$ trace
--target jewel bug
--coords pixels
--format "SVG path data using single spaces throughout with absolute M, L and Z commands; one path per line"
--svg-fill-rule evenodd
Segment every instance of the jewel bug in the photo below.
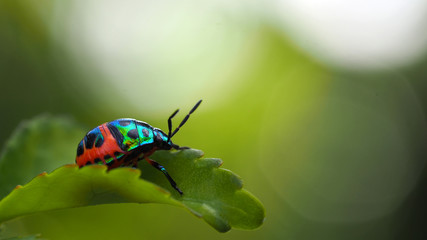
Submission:
M 178 108 L 168 119 L 168 134 L 166 134 L 160 129 L 152 127 L 148 123 L 134 119 L 128 118 L 118 119 L 102 124 L 95 128 L 89 131 L 79 143 L 77 149 L 76 163 L 80 167 L 93 164 L 107 165 L 109 170 L 123 166 L 130 166 L 136 168 L 139 160 L 145 159 L 151 165 L 163 173 L 170 183 L 172 187 L 182 195 L 183 193 L 169 174 L 166 169 L 157 162 L 148 157 L 158 150 L 165 150 L 178 149 L 176 150 L 188 149 L 188 147 L 181 147 L 173 143 L 171 139 L 187 121 L 192 113 L 196 110 L 203 100 L 199 100 L 184 118 L 176 129 L 172 132 L 172 118 L 179 112 Z

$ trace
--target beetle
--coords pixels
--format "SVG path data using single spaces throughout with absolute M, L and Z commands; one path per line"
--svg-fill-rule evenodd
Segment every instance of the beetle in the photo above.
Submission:
M 148 157 L 158 150 L 168 150 L 175 149 L 177 150 L 188 149 L 188 147 L 181 147 L 173 143 L 171 139 L 187 121 L 192 113 L 196 110 L 203 100 L 199 100 L 184 118 L 176 129 L 172 132 L 172 118 L 179 112 L 178 108 L 168 119 L 168 134 L 157 128 L 151 126 L 145 122 L 130 118 L 117 119 L 100 125 L 89 131 L 79 143 L 77 149 L 76 163 L 80 168 L 91 164 L 108 165 L 108 170 L 123 166 L 129 166 L 136 168 L 139 160 L 145 159 L 151 165 L 163 173 L 170 183 L 172 187 L 182 195 L 183 193 L 169 174 L 166 169 L 157 162 Z

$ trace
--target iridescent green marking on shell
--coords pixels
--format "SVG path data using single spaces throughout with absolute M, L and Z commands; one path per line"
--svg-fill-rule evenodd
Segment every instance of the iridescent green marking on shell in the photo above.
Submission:
M 114 155 L 116 158 L 117 159 L 121 159 L 124 155 L 124 153 L 116 152 L 115 151 Z
M 154 142 L 154 134 L 152 128 L 147 124 L 143 122 L 132 119 L 117 119 L 107 124 L 110 130 L 123 150 L 130 151 L 140 146 L 152 143 Z
M 104 158 L 105 161 L 107 165 L 110 164 L 112 164 L 114 162 L 114 158 L 113 157 L 109 155 L 105 155 Z
M 127 150 L 129 151 L 139 146 L 139 141 L 136 128 L 136 125 L 134 121 L 130 121 L 132 122 L 128 125 L 127 126 L 123 126 L 119 124 L 118 125 L 117 127 L 123 136 L 123 145 L 127 146 Z M 137 133 L 132 135 L 129 133 L 135 133 L 135 132 Z M 130 136 L 135 136 L 133 137 Z

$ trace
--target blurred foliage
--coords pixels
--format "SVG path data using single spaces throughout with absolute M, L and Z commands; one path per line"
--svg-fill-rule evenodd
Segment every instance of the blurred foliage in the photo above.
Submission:
M 43 238 L 40 238 L 39 235 L 28 235 L 30 236 L 18 237 L 7 238 L 7 240 L 43 240 Z
M 427 106 L 426 58 L 403 68 L 392 67 L 376 71 L 336 69 L 314 60 L 293 44 L 291 39 L 267 20 L 241 20 L 240 25 L 255 25 L 236 61 L 231 72 L 223 76 L 230 84 L 215 97 L 206 98 L 212 91 L 212 85 L 197 90 L 205 101 L 174 140 L 177 144 L 205 150 L 206 155 L 224 159 L 224 166 L 237 172 L 245 181 L 246 188 L 257 195 L 266 207 L 268 219 L 258 231 L 232 231 L 222 235 L 180 210 L 169 206 L 127 204 L 118 206 L 106 205 L 36 214 L 8 222 L 7 230 L 25 233 L 43 233 L 43 237 L 53 239 L 112 238 L 183 239 L 193 238 L 218 239 L 425 239 L 426 233 L 423 219 L 426 214 L 426 155 L 425 151 L 427 131 L 425 117 Z M 98 69 L 92 67 L 91 59 L 71 59 L 63 43 L 52 37 L 51 25 L 55 2 L 41 1 L 37 6 L 21 1 L 0 1 L 0 79 L 3 92 L 0 103 L 1 108 L 7 116 L 1 119 L 0 142 L 4 142 L 21 120 L 30 118 L 42 111 L 70 115 L 87 126 L 86 131 L 104 122 L 120 117 L 132 117 L 146 121 L 154 126 L 165 128 L 168 115 L 178 106 L 175 102 L 165 103 L 159 113 L 131 107 L 121 93 L 116 92 Z M 173 92 L 185 90 L 186 83 L 179 89 L 165 85 L 162 89 L 149 89 L 160 93 L 158 98 L 146 101 L 159 101 Z M 137 87 L 144 89 L 150 80 L 142 78 Z M 195 62 L 187 71 L 194 71 L 199 67 Z M 86 82 L 92 82 L 97 88 L 90 87 Z M 70 156 L 68 163 L 73 163 L 74 157 Z M 229 71 L 218 67 L 217 72 Z
M 0 1 L 0 58 L 0 81 L 2 92 L 0 107 L 9 117 L 1 119 L 3 128 L 0 134 L 0 143 L 3 144 L 12 131 L 22 119 L 30 118 L 42 112 L 47 112 L 64 114 L 71 114 L 83 122 L 103 113 L 96 105 L 100 103 L 92 101 L 93 96 L 96 100 L 97 92 L 88 95 L 84 86 L 78 84 L 88 80 L 90 74 L 76 70 L 76 63 L 72 62 L 68 56 L 62 48 L 61 43 L 56 42 L 48 28 L 48 23 L 53 21 L 52 10 L 54 3 L 50 1 L 42 1 L 35 3 L 20 1 Z M 106 94 L 102 89 L 98 94 Z
M 25 121 L 20 124 L 1 152 L 0 161 L 0 198 L 4 197 L 12 191 L 17 185 L 27 183 L 34 177 L 43 172 L 50 172 L 63 165 L 71 163 L 69 160 L 75 158 L 75 149 L 76 143 L 84 136 L 85 132 L 78 124 L 66 118 L 57 117 L 53 117 L 49 115 L 42 115 L 30 121 Z

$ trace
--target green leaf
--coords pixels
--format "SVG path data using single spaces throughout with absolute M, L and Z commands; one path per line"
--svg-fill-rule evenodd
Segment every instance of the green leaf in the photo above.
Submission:
M 140 162 L 139 167 L 143 172 L 142 177 L 167 189 L 172 193 L 173 197 L 181 201 L 183 204 L 197 215 L 203 216 L 204 220 L 221 232 L 227 231 L 232 227 L 244 229 L 253 229 L 259 227 L 263 222 L 265 213 L 262 204 L 251 194 L 243 188 L 242 180 L 228 169 L 219 168 L 222 164 L 222 160 L 215 158 L 202 158 L 203 152 L 199 150 L 191 149 L 188 150 L 172 152 L 168 151 L 158 151 L 151 157 L 165 166 L 168 171 L 177 183 L 179 187 L 184 193 L 182 197 L 173 189 L 161 172 L 155 170 L 145 162 Z
M 203 153 L 199 150 L 190 149 L 182 151 L 158 151 L 151 157 L 167 169 L 184 193 L 182 196 L 173 189 L 162 173 L 143 161 L 139 165 L 140 169 L 124 168 L 119 168 L 108 171 L 105 165 L 88 166 L 80 169 L 73 164 L 60 167 L 49 174 L 45 173 L 40 174 L 24 186 L 18 186 L 8 195 L 0 201 L 0 223 L 21 216 L 50 210 L 80 207 L 99 204 L 124 203 L 163 203 L 186 208 L 195 215 L 202 218 L 220 232 L 226 232 L 233 227 L 243 229 L 253 229 L 259 227 L 263 222 L 265 213 L 262 204 L 251 194 L 242 188 L 242 182 L 240 178 L 228 170 L 219 168 L 222 163 L 221 159 L 202 158 Z M 11 173 L 19 170 L 19 166 L 10 163 L 19 161 L 36 165 L 35 158 L 25 160 L 26 156 L 38 155 L 37 145 L 41 147 L 43 151 L 56 152 L 57 143 L 63 140 L 63 134 L 52 134 L 57 131 L 64 132 L 64 128 L 55 126 L 59 120 L 54 118 L 52 127 L 48 127 L 50 122 L 49 118 L 37 118 L 34 124 L 28 124 L 23 134 L 20 130 L 11 140 L 20 145 L 9 144 L 4 153 L 0 167 L 8 166 Z M 42 134 L 49 135 L 49 148 L 43 143 L 34 140 L 34 134 L 43 140 Z M 44 153 L 44 161 L 67 162 L 56 158 L 51 153 Z M 25 183 L 26 177 L 12 178 L 8 185 Z M 77 141 L 69 146 L 74 153 Z M 46 126 L 39 130 L 36 126 Z M 49 167 L 53 164 L 41 164 Z M 32 148 L 26 146 L 34 144 Z M 27 130 L 33 134 L 25 133 Z M 69 162 L 74 162 L 74 157 Z
M 99 165 L 87 167 L 80 169 L 74 164 L 70 164 L 59 168 L 50 174 L 44 173 L 40 174 L 27 184 L 23 186 L 18 186 L 7 196 L 0 203 L 0 222 L 11 219 L 15 217 L 43 211 L 100 204 L 113 203 L 136 202 L 149 202 L 166 203 L 174 205 L 180 205 L 180 203 L 171 198 L 169 193 L 154 184 L 140 179 L 140 171 L 135 169 L 127 168 L 120 168 L 107 172 L 107 167 Z

